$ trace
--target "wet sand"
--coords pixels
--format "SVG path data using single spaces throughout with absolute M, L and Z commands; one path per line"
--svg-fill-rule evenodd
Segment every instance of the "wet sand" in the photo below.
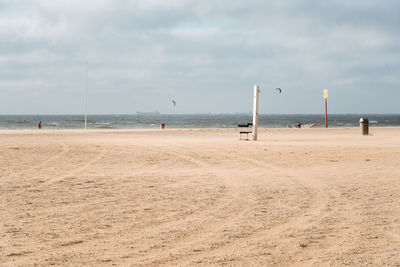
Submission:
M 317 129 L 261 129 L 257 141 L 239 141 L 238 129 L 138 130 L 102 130 L 0 131 L 0 266 L 46 266 L 50 265 L 75 266 L 193 266 L 272 266 L 330 266 L 371 266 L 400 265 L 400 128 L 371 128 L 372 136 L 361 136 L 359 128 Z

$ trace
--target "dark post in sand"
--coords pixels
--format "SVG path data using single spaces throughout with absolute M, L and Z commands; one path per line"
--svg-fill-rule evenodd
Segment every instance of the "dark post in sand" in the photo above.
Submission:
M 369 120 L 365 118 L 360 118 L 360 126 L 362 134 L 363 135 L 369 135 Z

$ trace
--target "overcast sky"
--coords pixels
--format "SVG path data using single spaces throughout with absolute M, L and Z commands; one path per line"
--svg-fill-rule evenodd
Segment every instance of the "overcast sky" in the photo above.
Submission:
M 400 113 L 400 0 L 290 0 L 278 1 L 256 0 L 225 0 L 203 1 L 175 0 L 145 0 L 141 1 L 109 0 L 0 0 L 0 114 L 81 114 L 84 109 L 84 84 L 85 62 L 88 61 L 88 112 L 94 114 L 134 114 L 138 111 L 159 111 L 163 113 L 236 113 L 252 111 L 253 85 L 260 84 L 260 113 L 324 113 L 323 89 L 329 89 L 328 107 L 330 113 Z M 277 93 L 276 87 L 282 88 L 282 94 Z M 171 102 L 173 98 L 177 103 L 175 108 Z

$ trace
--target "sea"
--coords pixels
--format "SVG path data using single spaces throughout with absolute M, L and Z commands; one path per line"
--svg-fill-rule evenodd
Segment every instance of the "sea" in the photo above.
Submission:
M 234 128 L 241 124 L 252 122 L 252 114 L 196 114 L 184 115 L 160 114 L 107 115 L 88 115 L 88 129 L 153 129 L 160 128 L 160 124 L 165 124 L 165 128 Z M 84 115 L 0 115 L 0 130 L 15 129 L 36 129 L 39 121 L 42 121 L 42 129 L 80 129 L 84 128 Z M 359 122 L 360 118 L 365 118 L 369 120 L 370 126 L 375 127 L 385 127 L 400 126 L 400 114 L 328 114 L 328 127 L 359 127 Z M 276 115 L 260 114 L 258 122 L 259 127 L 272 128 L 282 128 L 299 123 L 307 124 L 316 123 L 320 123 L 321 127 L 325 127 L 325 114 L 286 114 Z

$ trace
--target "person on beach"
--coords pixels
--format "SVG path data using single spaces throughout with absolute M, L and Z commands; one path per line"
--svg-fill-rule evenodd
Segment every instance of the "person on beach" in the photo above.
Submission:
M 40 130 L 42 126 L 41 123 L 41 121 L 39 121 L 38 124 L 38 129 Z

